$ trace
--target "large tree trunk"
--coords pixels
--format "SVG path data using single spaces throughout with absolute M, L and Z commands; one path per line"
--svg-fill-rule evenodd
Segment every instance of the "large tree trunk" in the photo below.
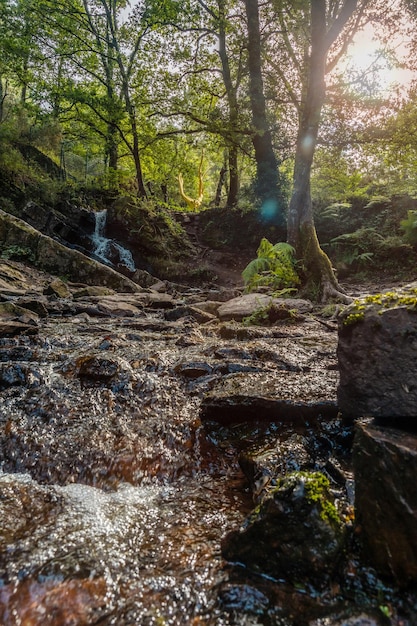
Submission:
M 326 20 L 326 0 L 311 0 L 311 51 L 309 60 L 307 84 L 304 101 L 301 108 L 294 169 L 293 190 L 288 212 L 287 226 L 288 242 L 295 248 L 297 258 L 302 261 L 307 287 L 314 287 L 315 291 L 319 290 L 322 302 L 334 297 L 344 301 L 350 300 L 344 293 L 338 282 L 329 259 L 320 247 L 315 228 L 312 207 L 310 183 L 311 171 L 325 95 L 325 81 L 327 53 L 332 41 L 329 42 Z M 344 24 L 352 13 L 356 4 L 356 0 L 346 0 L 344 5 L 351 5 L 351 11 L 344 19 Z
M 279 188 L 279 182 L 278 165 L 272 144 L 272 138 L 267 118 L 262 72 L 261 44 L 258 0 L 245 0 L 248 34 L 248 52 L 249 84 L 253 129 L 252 141 L 254 146 L 257 172 L 256 194 L 262 203 L 264 210 L 272 215 L 274 214 L 277 221 L 283 222 L 284 210 L 283 198 Z

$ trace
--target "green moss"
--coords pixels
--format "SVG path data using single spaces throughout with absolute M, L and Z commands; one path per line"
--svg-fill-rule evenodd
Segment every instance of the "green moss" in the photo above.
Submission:
M 417 310 L 417 288 L 411 287 L 399 292 L 390 291 L 369 295 L 361 299 L 357 299 L 350 305 L 346 311 L 346 316 L 343 320 L 343 325 L 345 326 L 356 323 L 363 320 L 368 309 L 376 310 L 380 315 L 386 310 L 395 307 L 404 307 L 410 310 Z
M 327 523 L 340 525 L 340 518 L 329 493 L 330 483 L 327 477 L 320 472 L 314 472 L 301 471 L 294 472 L 282 478 L 272 492 L 272 493 L 281 491 L 287 488 L 294 489 L 298 484 L 303 483 L 306 498 L 309 502 L 317 504 L 321 519 Z
M 329 523 L 335 523 L 339 524 L 340 520 L 335 505 L 329 500 L 329 494 L 330 482 L 326 476 L 319 472 L 307 473 L 309 472 L 300 472 L 297 474 L 305 479 L 305 489 L 307 498 L 310 502 L 314 502 L 318 504 L 320 508 L 320 517 L 325 521 Z

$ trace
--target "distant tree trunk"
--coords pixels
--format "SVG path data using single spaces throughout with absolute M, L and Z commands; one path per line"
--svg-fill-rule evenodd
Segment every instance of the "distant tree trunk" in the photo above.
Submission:
M 3 78 L 0 76 L 0 124 L 3 120 L 4 116 L 4 106 L 5 100 L 7 96 L 7 81 L 3 82 Z
M 275 213 L 278 220 L 283 222 L 284 210 L 283 200 L 279 187 L 278 165 L 272 144 L 272 138 L 267 118 L 262 72 L 261 45 L 258 0 L 245 0 L 248 34 L 248 49 L 249 85 L 252 114 L 253 132 L 252 140 L 255 152 L 257 175 L 256 194 L 268 212 Z
M 229 158 L 228 168 L 229 172 L 229 188 L 227 200 L 227 206 L 231 207 L 236 205 L 238 200 L 239 186 L 238 163 L 238 150 L 233 140 L 233 135 L 238 125 L 238 111 L 237 87 L 233 83 L 230 67 L 229 59 L 226 46 L 226 23 L 225 0 L 218 0 L 219 14 L 219 54 L 222 65 L 222 72 L 229 109 L 229 118 L 230 132 L 232 138 L 228 138 L 227 145 L 228 146 Z
M 236 206 L 238 201 L 239 187 L 238 159 L 238 149 L 236 145 L 233 145 L 229 147 L 228 165 L 229 175 L 229 187 L 227 201 L 227 206 L 231 207 Z
M 168 194 L 168 187 L 167 183 L 161 183 L 161 189 L 163 200 L 164 202 L 168 204 L 169 199 Z
M 219 205 L 220 207 L 221 197 L 221 193 L 224 185 L 227 172 L 227 168 L 225 164 L 224 164 L 221 169 L 219 173 L 219 177 L 214 201 L 214 206 L 218 207 Z
M 308 65 L 307 86 L 304 101 L 301 106 L 295 160 L 292 195 L 289 206 L 287 224 L 288 242 L 295 248 L 297 256 L 303 262 L 307 284 L 314 285 L 319 289 L 322 301 L 334 297 L 345 301 L 349 301 L 338 283 L 329 259 L 320 247 L 315 228 L 313 216 L 310 183 L 311 171 L 325 95 L 325 81 L 327 52 L 356 8 L 357 0 L 345 0 L 343 7 L 331 28 L 327 31 L 326 12 L 326 0 L 311 0 L 311 50 Z

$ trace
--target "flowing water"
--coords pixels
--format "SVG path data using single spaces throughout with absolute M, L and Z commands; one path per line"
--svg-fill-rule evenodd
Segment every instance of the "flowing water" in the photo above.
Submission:
M 158 313 L 143 313 L 140 318 L 94 319 L 84 315 L 45 320 L 38 335 L 0 340 L 0 622 L 3 626 L 124 625 L 156 626 L 175 625 L 199 626 L 266 625 L 284 626 L 331 625 L 333 621 L 309 621 L 327 614 L 335 603 L 340 605 L 335 589 L 321 594 L 271 581 L 225 563 L 221 556 L 221 539 L 228 531 L 239 527 L 254 503 L 236 460 L 243 433 L 247 444 L 259 437 L 277 436 L 283 425 L 255 423 L 246 430 L 201 424 L 200 405 L 206 392 L 223 377 L 231 386 L 241 371 L 273 379 L 285 359 L 290 368 L 280 372 L 291 383 L 297 375 L 290 363 L 307 372 L 317 366 L 317 384 L 336 385 L 336 373 L 327 367 L 334 359 L 335 338 L 291 329 L 278 340 L 272 336 L 246 341 L 243 347 L 208 325 L 200 327 L 190 321 L 168 322 Z
M 216 589 L 225 576 L 220 553 L 220 539 L 227 529 L 239 524 L 249 507 L 236 462 L 210 444 L 199 421 L 199 398 L 187 393 L 172 368 L 185 349 L 174 346 L 180 335 L 174 327 L 158 320 L 137 330 L 135 322 L 69 320 L 47 322 L 38 337 L 3 340 L 1 348 L 3 364 L 0 403 L 1 428 L 0 531 L 0 622 L 5 625 L 26 624 L 234 624 L 218 603 Z M 12 364 L 5 359 L 12 354 L 19 359 Z
M 112 263 L 112 256 L 115 255 L 118 260 L 118 262 L 127 267 L 129 271 L 134 272 L 136 268 L 131 252 L 120 244 L 112 239 L 110 239 L 105 236 L 107 217 L 107 210 L 105 209 L 95 213 L 95 229 L 92 236 L 93 252 L 98 258 L 107 263 Z

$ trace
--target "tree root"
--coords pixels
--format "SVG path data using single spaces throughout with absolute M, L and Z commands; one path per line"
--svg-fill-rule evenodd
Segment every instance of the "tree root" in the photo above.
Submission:
M 335 279 L 330 281 L 327 276 L 325 278 L 323 275 L 321 283 L 321 295 L 320 302 L 325 303 L 331 301 L 336 302 L 340 302 L 344 304 L 350 304 L 353 300 L 338 283 Z

